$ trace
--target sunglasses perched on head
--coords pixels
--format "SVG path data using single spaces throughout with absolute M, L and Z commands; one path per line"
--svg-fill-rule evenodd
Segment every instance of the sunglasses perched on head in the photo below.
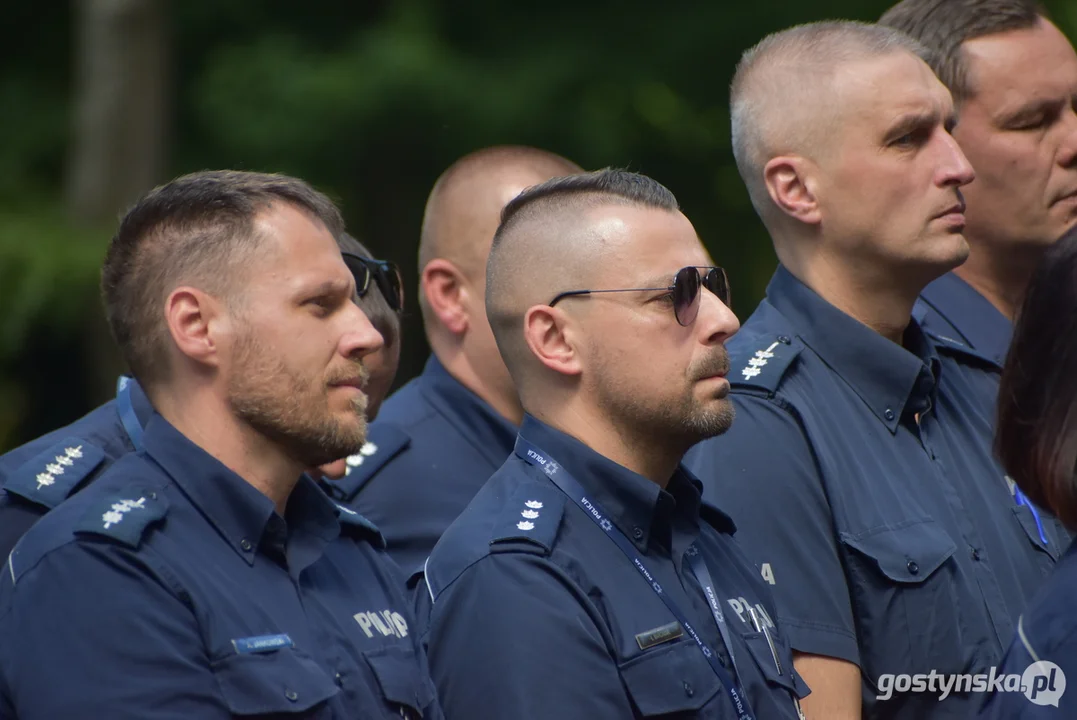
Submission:
M 348 252 L 341 252 L 346 265 L 355 278 L 357 295 L 363 298 L 369 290 L 372 280 L 392 310 L 398 312 L 403 311 L 404 299 L 402 278 L 396 263 L 364 257 Z
M 567 297 L 583 296 L 598 293 L 635 292 L 650 292 L 667 291 L 672 299 L 675 317 L 680 325 L 687 326 L 694 322 L 698 314 L 702 287 L 706 288 L 729 308 L 731 300 L 728 279 L 724 268 L 713 266 L 689 266 L 679 270 L 674 277 L 673 284 L 666 287 L 616 289 L 586 290 L 579 290 L 563 292 L 554 297 L 548 304 L 551 307 L 561 300 Z

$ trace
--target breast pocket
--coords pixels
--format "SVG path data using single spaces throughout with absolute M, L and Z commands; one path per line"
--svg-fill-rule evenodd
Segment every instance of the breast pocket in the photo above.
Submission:
M 929 519 L 882 528 L 857 536 L 843 533 L 850 583 L 849 591 L 853 602 L 861 652 L 861 667 L 869 682 L 885 673 L 913 673 L 935 669 L 941 672 L 962 672 L 963 659 L 959 599 L 956 587 L 958 568 L 951 559 L 957 547 L 947 533 L 933 521 Z
M 680 715 L 694 716 L 722 690 L 714 672 L 697 645 L 691 641 L 680 641 L 659 649 L 649 650 L 620 666 L 621 678 L 639 715 L 647 718 Z
M 364 652 L 363 657 L 374 677 L 381 695 L 381 714 L 363 715 L 363 717 L 392 717 L 421 718 L 425 709 L 432 704 L 435 692 L 432 682 L 423 669 L 418 655 L 413 649 L 398 644 Z
M 772 632 L 770 643 L 764 634 L 759 632 L 740 635 L 742 640 L 748 648 L 751 660 L 758 666 L 760 672 L 767 684 L 767 692 L 753 693 L 751 688 L 746 689 L 753 708 L 757 713 L 764 716 L 776 714 L 778 710 L 788 711 L 792 707 L 793 699 L 799 700 L 808 694 L 808 688 L 794 671 L 791 650 L 782 636 L 776 632 Z M 772 641 L 774 645 L 773 653 L 770 646 Z M 738 668 L 741 661 L 738 657 Z
M 314 660 L 300 651 L 290 648 L 263 653 L 229 655 L 214 663 L 213 670 L 225 702 L 231 713 L 238 717 L 278 714 L 283 716 L 316 720 L 328 719 L 332 716 L 326 702 L 340 691 Z

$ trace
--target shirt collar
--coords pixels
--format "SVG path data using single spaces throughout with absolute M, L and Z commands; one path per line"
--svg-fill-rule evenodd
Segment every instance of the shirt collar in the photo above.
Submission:
M 160 415 L 154 414 L 146 428 L 144 438 L 146 453 L 163 468 L 172 480 L 242 558 L 251 565 L 269 521 L 275 517 L 280 522 L 273 501 L 185 436 Z M 303 475 L 289 499 L 286 511 L 289 535 L 298 530 L 327 542 L 338 536 L 340 531 L 335 504 L 319 490 L 312 480 Z
M 962 337 L 957 340 L 962 340 L 1001 367 L 1009 347 L 1013 330 L 1012 323 L 986 298 L 956 274 L 951 272 L 934 281 L 925 288 L 921 295 L 925 303 L 946 320 Z
M 899 346 L 829 303 L 780 265 L 767 289 L 767 299 L 788 321 L 798 337 L 850 386 L 878 419 L 894 433 L 907 405 L 919 405 L 914 395 L 928 391 L 933 383 L 925 383 L 921 376 L 925 372 L 937 381 L 939 361 L 932 344 L 912 318 L 905 334 L 905 347 Z
M 483 400 L 451 375 L 435 356 L 431 355 L 420 377 L 420 389 L 428 401 L 462 433 L 469 437 L 476 451 L 485 457 L 492 467 L 499 467 L 511 452 L 518 429 Z
M 697 527 L 700 517 L 702 484 L 682 466 L 678 466 L 665 490 L 650 480 L 620 465 L 591 449 L 575 438 L 546 424 L 530 415 L 525 415 L 519 434 L 556 462 L 578 482 L 625 536 L 639 548 L 646 551 L 652 536 L 662 532 L 662 541 L 669 547 L 669 535 L 674 519 L 681 519 Z M 731 533 L 735 530 L 730 520 L 729 527 L 718 527 Z M 730 519 L 719 512 L 720 518 Z

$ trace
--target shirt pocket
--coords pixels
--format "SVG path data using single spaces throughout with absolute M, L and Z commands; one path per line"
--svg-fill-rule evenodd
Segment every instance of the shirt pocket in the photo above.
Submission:
M 266 653 L 239 653 L 222 658 L 214 663 L 213 670 L 226 705 L 234 716 L 255 716 L 279 714 L 289 717 L 323 720 L 332 717 L 327 701 L 338 693 L 338 689 L 328 675 L 312 658 L 294 649 L 281 649 Z
M 697 713 L 720 692 L 724 693 L 713 670 L 695 642 L 680 641 L 660 649 L 650 650 L 622 664 L 619 668 L 622 680 L 640 716 L 645 717 L 662 717 L 668 715 Z
M 841 540 L 847 549 L 846 556 L 849 578 L 848 590 L 853 604 L 861 656 L 860 665 L 866 680 L 873 685 L 880 674 L 926 672 L 930 669 L 959 673 L 964 665 L 959 599 L 956 586 L 958 567 L 951 559 L 957 548 L 951 537 L 931 519 L 886 526 L 856 535 L 842 533 Z
M 364 652 L 363 657 L 373 674 L 384 701 L 383 706 L 392 709 L 392 713 L 386 717 L 421 718 L 425 710 L 433 703 L 435 692 L 432 682 L 420 664 L 420 656 L 411 647 L 397 646 L 388 646 Z
M 742 634 L 741 639 L 748 648 L 751 659 L 755 662 L 771 691 L 777 687 L 783 688 L 787 691 L 791 706 L 792 698 L 800 699 L 808 695 L 808 688 L 795 672 L 793 665 L 791 649 L 779 633 L 771 629 L 771 637 L 781 668 L 778 667 L 766 636 L 760 632 Z M 769 691 L 766 698 L 750 697 L 752 708 L 758 712 L 762 712 L 763 700 L 773 704 L 775 695 Z M 745 691 L 751 693 L 750 689 Z
M 1058 558 L 1061 550 L 1056 539 L 1054 543 L 1045 542 L 1044 538 L 1051 539 L 1052 531 L 1052 517 L 1041 511 L 1037 507 L 1036 514 L 1026 505 L 1015 505 L 1012 510 L 1017 521 L 1033 546 L 1041 551 L 1051 558 L 1051 562 L 1042 564 L 1045 576 Z M 1037 522 L 1037 516 L 1039 520 L 1039 526 Z M 1041 539 L 1041 527 L 1043 534 Z

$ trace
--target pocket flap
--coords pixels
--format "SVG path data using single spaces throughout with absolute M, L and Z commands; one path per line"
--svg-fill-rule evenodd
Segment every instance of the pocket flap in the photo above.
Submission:
M 874 560 L 884 575 L 894 581 L 904 583 L 921 583 L 940 567 L 958 548 L 944 529 L 932 520 L 924 520 L 893 527 L 884 527 L 856 537 L 842 532 L 841 540 L 847 545 Z
M 772 639 L 778 656 L 778 660 L 781 664 L 780 673 L 769 644 L 763 633 L 753 633 L 741 636 L 753 658 L 768 682 L 785 688 L 796 697 L 801 698 L 807 695 L 806 688 L 795 680 L 791 651 L 776 634 Z
M 339 690 L 328 675 L 312 658 L 292 647 L 269 652 L 229 655 L 214 663 L 213 669 L 224 699 L 233 715 L 285 714 L 305 712 L 334 696 Z
M 434 690 L 432 683 L 421 672 L 419 656 L 412 648 L 403 646 L 389 646 L 365 652 L 364 657 L 372 669 L 384 697 L 390 703 L 421 711 L 433 702 Z
M 683 640 L 660 649 L 656 648 L 648 651 L 621 666 L 620 673 L 630 696 L 642 716 L 648 717 L 700 710 L 705 705 L 722 689 L 713 670 L 694 641 Z

